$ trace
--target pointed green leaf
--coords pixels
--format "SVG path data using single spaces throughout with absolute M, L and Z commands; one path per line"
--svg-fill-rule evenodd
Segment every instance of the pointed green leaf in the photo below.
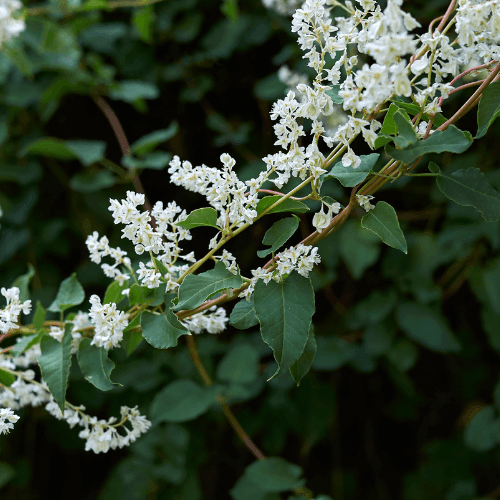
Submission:
M 25 352 L 33 346 L 39 343 L 43 337 L 46 333 L 42 328 L 38 333 L 23 337 L 21 341 L 15 344 L 10 354 L 14 357 L 20 356 L 21 354 Z
M 109 93 L 110 97 L 115 100 L 120 100 L 131 103 L 138 99 L 157 99 L 159 95 L 159 88 L 153 83 L 136 80 L 122 80 L 112 87 Z
M 179 289 L 179 302 L 174 308 L 175 311 L 193 309 L 200 305 L 209 297 L 219 291 L 228 288 L 239 288 L 243 282 L 240 276 L 232 274 L 220 260 L 215 265 L 214 269 L 197 275 L 188 275 L 182 283 Z
M 338 84 L 334 84 L 336 85 L 332 85 L 332 88 L 325 91 L 325 95 L 326 93 L 332 100 L 335 104 L 342 104 L 343 102 L 343 98 L 339 95 L 340 85 Z
M 116 386 L 121 386 L 121 384 L 115 383 L 110 380 L 110 375 L 115 366 L 114 362 L 108 358 L 108 350 L 91 344 L 91 339 L 87 338 L 82 338 L 79 344 L 78 353 L 78 362 L 81 370 L 86 380 L 102 391 L 108 391 L 112 389 Z
M 394 114 L 398 111 L 398 107 L 395 103 L 391 103 L 387 112 L 385 115 L 382 127 L 380 130 L 374 146 L 376 150 L 377 149 L 387 144 L 393 140 L 393 136 L 397 134 L 398 128 L 394 119 Z
M 45 310 L 39 301 L 38 301 L 33 321 L 33 325 L 34 327 L 37 331 L 43 328 L 46 315 L 46 311 Z
M 136 141 L 131 145 L 131 151 L 138 155 L 143 155 L 150 152 L 157 146 L 165 142 L 170 139 L 177 134 L 178 130 L 178 123 L 175 121 L 173 121 L 168 128 L 152 132 L 142 137 Z
M 63 140 L 48 137 L 37 139 L 23 147 L 19 153 L 20 156 L 24 156 L 27 154 L 32 154 L 41 155 L 67 160 L 75 159 L 76 155 L 71 151 Z
M 70 307 L 81 304 L 85 298 L 85 294 L 83 289 L 76 277 L 76 273 L 73 273 L 70 277 L 62 281 L 56 297 L 51 305 L 49 306 L 48 310 L 52 312 L 63 312 Z
M 182 335 L 190 334 L 189 332 L 179 321 L 171 309 L 167 308 L 164 314 L 155 314 L 145 310 L 142 314 L 141 321 L 142 332 L 143 336 L 148 343 L 154 347 L 161 349 L 166 349 L 177 345 L 178 338 Z
M 30 264 L 28 264 L 28 272 L 25 274 L 19 277 L 12 283 L 11 287 L 15 287 L 19 288 L 20 293 L 19 294 L 19 299 L 22 303 L 30 298 L 28 287 L 32 277 L 35 275 L 35 271 L 34 267 Z
M 421 112 L 421 107 L 414 103 L 407 103 L 402 101 L 398 101 L 394 100 L 393 103 L 400 108 L 404 109 L 405 111 L 414 116 L 415 116 Z M 447 120 L 441 113 L 437 113 L 434 119 L 433 126 L 438 127 L 445 123 Z M 429 122 L 430 117 L 425 113 L 421 115 L 422 120 Z
M 456 352 L 461 350 L 461 345 L 453 333 L 449 328 L 444 318 L 437 314 L 430 308 L 421 304 L 408 302 L 399 305 L 396 310 L 396 318 L 400 327 L 411 339 L 433 351 L 440 352 Z
M 394 115 L 394 120 L 398 129 L 398 135 L 393 139 L 398 148 L 403 149 L 411 145 L 415 144 L 418 140 L 417 136 L 410 119 L 406 113 L 399 109 Z
M 376 153 L 372 153 L 372 154 L 360 156 L 361 162 L 359 166 L 355 169 L 350 166 L 345 168 L 341 162 L 336 163 L 330 171 L 323 176 L 323 181 L 333 178 L 337 179 L 344 187 L 353 187 L 364 181 L 369 174 L 370 174 L 380 155 Z
M 16 376 L 11 373 L 6 371 L 1 368 L 0 369 L 0 384 L 5 385 L 3 386 L 9 387 L 15 382 L 16 378 Z
M 232 382 L 244 384 L 257 380 L 259 373 L 259 367 L 260 355 L 258 350 L 251 344 L 247 342 L 232 346 L 222 359 L 217 368 L 217 378 L 222 381 Z
M 310 209 L 305 204 L 299 201 L 288 198 L 267 213 L 267 214 L 285 212 L 292 212 L 305 213 Z M 265 210 L 272 205 L 282 198 L 282 196 L 276 195 L 262 198 L 258 203 L 256 209 L 259 215 Z
M 375 209 L 371 210 L 362 217 L 361 224 L 362 226 L 378 235 L 384 243 L 407 254 L 407 244 L 403 233 L 399 225 L 395 209 L 389 204 L 383 201 L 379 201 L 376 205 Z
M 302 472 L 302 468 L 296 465 L 292 464 L 281 458 L 277 457 L 272 457 L 262 460 L 255 461 L 246 468 L 244 474 L 249 479 L 265 491 L 274 492 L 286 491 L 300 488 L 305 484 L 305 480 L 300 479 Z
M 478 131 L 475 138 L 477 139 L 483 137 L 492 123 L 500 115 L 500 82 L 491 82 L 481 96 L 478 108 L 477 120 L 478 122 Z
M 241 330 L 245 330 L 259 324 L 259 322 L 255 312 L 254 305 L 254 301 L 252 296 L 249 301 L 245 299 L 240 300 L 234 307 L 232 311 L 230 316 L 229 323 L 233 326 Z
M 443 193 L 447 197 L 458 204 L 464 206 L 471 206 L 481 213 L 483 218 L 488 221 L 495 221 L 500 220 L 500 193 L 491 186 L 484 175 L 479 169 L 472 167 L 465 169 L 458 170 L 450 174 L 443 174 L 435 163 L 430 162 L 429 168 L 432 172 L 441 174 L 436 179 L 438 187 Z
M 75 140 L 66 140 L 65 144 L 68 150 L 72 152 L 80 161 L 84 166 L 89 166 L 98 161 L 102 160 L 105 156 L 106 143 L 103 141 Z
M 175 224 L 182 227 L 185 229 L 192 229 L 196 227 L 204 226 L 208 226 L 213 227 L 218 229 L 217 222 L 217 211 L 212 208 L 208 207 L 206 208 L 198 209 L 191 212 L 185 220 Z
M 90 172 L 86 171 L 75 175 L 71 178 L 70 185 L 73 190 L 83 193 L 93 193 L 112 186 L 116 184 L 117 179 L 109 170 L 102 170 L 97 172 Z
M 203 387 L 189 379 L 179 379 L 169 384 L 155 396 L 150 409 L 151 416 L 155 423 L 166 421 L 169 422 L 183 422 L 192 420 L 206 412 L 215 401 L 217 387 Z
M 464 433 L 464 444 L 470 449 L 482 452 L 490 450 L 498 444 L 500 439 L 500 434 L 498 429 L 499 425 L 499 420 L 496 418 L 493 406 L 488 405 L 484 407 L 476 413 L 468 423 Z
M 129 284 L 127 280 L 121 286 L 118 281 L 113 281 L 106 290 L 103 301 L 103 304 L 113 303 L 118 304 L 123 300 L 126 296 L 121 293 L 128 288 L 129 288 Z
M 296 231 L 299 225 L 299 218 L 293 214 L 292 217 L 282 219 L 273 224 L 266 232 L 263 239 L 262 243 L 271 247 L 264 250 L 258 250 L 257 255 L 262 258 L 276 251 L 284 245 Z
M 72 323 L 65 323 L 65 332 L 61 343 L 48 335 L 44 336 L 40 342 L 41 354 L 38 360 L 41 370 L 43 380 L 46 382 L 51 393 L 62 412 L 64 412 L 65 398 L 69 373 L 71 364 Z
M 313 325 L 311 324 L 307 341 L 303 352 L 299 359 L 290 367 L 290 372 L 294 380 L 299 387 L 301 379 L 308 373 L 311 366 L 315 356 L 317 349 L 317 344 L 315 338 Z
M 154 289 L 151 289 L 145 286 L 141 286 L 135 283 L 130 287 L 129 296 L 128 294 L 129 302 L 130 306 L 137 304 L 143 304 L 149 301 L 153 300 L 154 294 Z
M 308 339 L 311 320 L 315 310 L 314 292 L 309 278 L 305 278 L 294 271 L 287 279 L 279 283 L 272 280 L 266 285 L 261 279 L 256 283 L 254 294 L 254 307 L 261 326 L 261 334 L 264 341 L 270 346 L 273 351 L 278 367 L 272 378 L 287 371 L 300 357 L 303 352 Z
M 405 149 L 400 150 L 388 145 L 385 148 L 387 154 L 393 158 L 401 161 L 405 163 L 410 163 L 419 157 L 429 153 L 441 153 L 447 151 L 455 153 L 462 153 L 471 146 L 473 139 L 470 133 L 459 129 L 452 124 L 444 131 L 436 131 L 428 138 L 424 140 L 420 140 L 414 144 Z

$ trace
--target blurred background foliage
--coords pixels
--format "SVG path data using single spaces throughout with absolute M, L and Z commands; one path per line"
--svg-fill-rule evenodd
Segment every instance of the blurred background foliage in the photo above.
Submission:
M 337 500 L 467 500 L 500 497 L 500 392 L 498 363 L 500 351 L 500 224 L 485 221 L 472 208 L 456 206 L 442 195 L 431 178 L 404 178 L 386 186 L 376 195 L 396 207 L 409 247 L 408 256 L 384 245 L 360 226 L 358 209 L 340 231 L 318 245 L 323 259 L 314 276 L 317 310 L 314 320 L 318 351 L 311 370 L 298 388 L 288 375 L 265 382 L 274 370 L 272 355 L 255 328 L 243 333 L 231 327 L 218 337 L 204 334 L 196 338 L 200 355 L 212 378 L 225 386 L 232 407 L 244 429 L 268 456 L 279 456 L 301 467 L 309 489 Z M 166 0 L 143 7 L 104 8 L 101 0 L 89 0 L 82 11 L 81 0 L 53 1 L 49 4 L 25 4 L 31 8 L 48 7 L 49 13 L 28 17 L 26 31 L 0 52 L 0 205 L 3 211 L 0 232 L 0 285 L 8 287 L 32 265 L 31 299 L 48 307 L 61 281 L 75 270 L 87 293 L 103 294 L 108 282 L 97 265 L 90 263 L 84 240 L 93 230 L 108 236 L 113 246 L 124 245 L 108 211 L 109 198 L 121 198 L 133 187 L 131 167 L 136 168 L 151 202 L 175 200 L 188 211 L 201 207 L 199 197 L 171 185 L 165 168 L 173 153 L 195 164 L 218 165 L 221 152 L 236 157 L 240 178 L 247 179 L 259 172 L 262 157 L 276 150 L 269 107 L 287 89 L 276 75 L 281 64 L 308 73 L 287 18 L 263 7 L 259 0 Z M 98 455 L 83 451 L 83 441 L 63 422 L 57 421 L 40 408 L 23 410 L 13 433 L 0 439 L 0 494 L 7 499 L 69 498 L 83 499 L 247 500 L 293 498 L 272 493 L 261 497 L 236 483 L 253 458 L 232 431 L 216 403 L 206 414 L 188 423 L 158 424 L 130 448 Z M 74 362 L 67 398 L 103 419 L 118 414 L 120 405 L 138 406 L 147 415 L 154 396 L 168 383 L 183 378 L 201 382 L 184 343 L 170 351 L 155 350 L 143 342 L 128 358 L 122 349 L 110 352 L 117 365 L 114 379 L 124 385 L 104 394 L 85 381 Z M 421 172 L 430 159 L 450 171 L 467 166 L 479 166 L 495 189 L 500 189 L 500 123 L 495 123 L 486 136 L 463 155 L 431 155 L 421 163 Z M 263 235 L 276 219 L 271 216 L 252 227 L 242 246 L 235 240 L 230 246 L 245 273 L 254 266 Z M 404 5 L 424 26 L 443 12 L 448 2 L 417 0 Z M 99 103 L 104 99 L 119 119 L 133 148 L 126 160 Z M 345 205 L 351 191 L 332 184 L 322 190 Z M 211 231 L 199 228 L 189 250 L 206 246 Z M 444 115 L 451 116 L 468 96 L 467 92 L 449 99 Z M 475 134 L 474 111 L 458 124 Z M 311 231 L 311 215 L 301 215 L 301 234 Z

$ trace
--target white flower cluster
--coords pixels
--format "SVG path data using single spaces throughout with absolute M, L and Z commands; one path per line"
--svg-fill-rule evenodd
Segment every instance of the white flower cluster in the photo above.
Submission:
M 457 20 L 456 28 L 458 35 L 458 42 L 462 49 L 463 64 L 472 59 L 482 59 L 486 64 L 492 60 L 498 61 L 500 58 L 500 5 L 497 0 L 459 0 L 458 4 L 456 20 Z
M 32 305 L 31 304 L 31 300 L 27 300 L 21 303 L 19 299 L 20 290 L 16 286 L 8 289 L 1 287 L 1 294 L 7 299 L 7 304 L 5 308 L 0 310 L 0 333 L 6 333 L 11 329 L 15 329 L 19 328 L 17 324 L 21 312 L 26 315 L 30 313 Z
M 358 200 L 359 205 L 363 207 L 367 213 L 368 212 L 376 207 L 369 202 L 374 198 L 372 195 L 360 195 L 356 194 L 357 202 Z
M 118 267 L 120 265 L 125 265 L 129 270 L 131 266 L 130 258 L 126 257 L 127 252 L 121 250 L 120 247 L 114 248 L 110 247 L 108 238 L 105 236 L 99 239 L 99 235 L 97 231 L 94 231 L 93 234 L 88 236 L 86 240 L 86 244 L 90 254 L 91 261 L 97 264 L 101 263 L 102 258 L 109 255 L 115 260 L 115 264 L 111 265 L 104 263 L 101 266 L 105 275 L 119 282 L 120 286 L 129 279 L 129 275 L 123 273 Z
M 145 198 L 144 194 L 135 193 L 127 190 L 127 199 L 119 201 L 110 198 L 110 205 L 109 209 L 112 213 L 115 224 L 122 223 L 126 225 L 122 232 L 124 236 L 135 244 L 135 252 L 139 255 L 148 252 L 155 254 L 157 259 L 169 270 L 163 277 L 157 270 L 153 262 L 149 261 L 146 265 L 140 263 L 139 275 L 143 285 L 149 288 L 159 287 L 161 278 L 167 282 L 167 291 L 175 290 L 179 285 L 175 282 L 185 271 L 189 266 L 185 264 L 178 264 L 177 260 L 195 261 L 193 253 L 182 256 L 179 243 L 184 240 L 190 240 L 191 236 L 188 230 L 176 225 L 179 222 L 185 219 L 187 215 L 185 211 L 180 209 L 175 202 L 171 202 L 163 209 L 163 202 L 156 202 L 150 214 L 148 211 L 142 212 L 136 207 L 145 203 Z M 151 215 L 156 219 L 156 226 L 154 230 L 150 223 Z
M 111 417 L 107 420 L 99 420 L 84 413 L 85 407 L 70 407 L 67 403 L 64 410 L 64 415 L 52 397 L 50 401 L 45 407 L 48 412 L 59 420 L 65 420 L 72 429 L 77 424 L 85 429 L 79 432 L 79 437 L 86 440 L 85 449 L 87 451 L 91 450 L 95 453 L 106 453 L 111 449 L 122 448 L 131 444 L 151 427 L 151 422 L 139 413 L 137 407 L 131 408 L 124 406 L 121 407 L 121 420 L 117 423 L 116 417 Z M 127 434 L 123 435 L 119 433 L 120 428 Z M 124 425 L 127 421 L 130 425 L 131 429 Z
M 14 410 L 20 409 L 28 406 L 37 407 L 50 401 L 50 394 L 47 389 L 45 383 L 39 384 L 31 382 L 35 377 L 35 372 L 29 368 L 22 373 L 22 377 L 20 376 L 9 386 L 0 391 L 0 406 L 10 408 Z
M 301 4 L 303 0 L 262 0 L 263 5 L 267 8 L 272 9 L 276 11 L 282 15 L 292 15 L 297 7 Z
M 0 408 L 0 434 L 7 434 L 14 426 L 13 424 L 17 422 L 20 417 L 14 414 L 14 412 L 9 408 Z
M 84 413 L 85 406 L 75 407 L 66 402 L 63 414 L 51 394 L 45 382 L 39 383 L 35 381 L 35 374 L 33 370 L 25 370 L 12 385 L 0 390 L 0 406 L 5 408 L 0 408 L 0 433 L 7 433 L 19 417 L 11 411 L 28 406 L 36 407 L 45 404 L 45 409 L 56 418 L 60 420 L 65 419 L 72 429 L 77 424 L 84 428 L 79 434 L 79 438 L 86 439 L 85 451 L 91 450 L 97 453 L 106 452 L 110 449 L 122 448 L 133 442 L 150 428 L 151 424 L 145 417 L 141 416 L 137 408 L 121 407 L 121 421 L 116 423 L 117 419 L 113 417 L 107 420 L 99 420 Z M 126 434 L 122 435 L 117 431 L 120 427 Z M 124 425 L 127 421 L 130 425 L 131 429 Z
M 79 344 L 82 336 L 79 330 L 86 327 L 91 325 L 91 322 L 89 318 L 89 314 L 85 312 L 79 311 L 72 320 L 67 321 L 73 324 L 71 332 L 72 338 L 72 354 L 76 354 L 78 350 Z M 64 327 L 62 328 L 58 326 L 50 326 L 50 330 L 48 333 L 51 337 L 60 342 L 62 342 L 64 335 Z
M 23 7 L 23 4 L 18 0 L 0 0 L 0 45 L 7 41 L 11 40 L 13 38 L 18 36 L 21 32 L 25 30 L 26 25 L 23 19 L 19 19 L 14 16 L 15 12 Z
M 108 349 L 118 347 L 123 337 L 123 331 L 128 325 L 128 314 L 118 310 L 115 303 L 110 303 L 102 305 L 100 298 L 96 295 L 92 295 L 90 298 L 91 307 L 89 316 L 95 326 L 95 333 L 91 344 Z
M 277 266 L 274 270 L 268 269 L 264 269 L 260 267 L 251 271 L 253 278 L 251 279 L 249 287 L 244 290 L 240 295 L 248 300 L 254 291 L 255 285 L 260 278 L 267 284 L 272 279 L 278 282 L 282 279 L 283 275 L 287 275 L 294 271 L 296 271 L 303 276 L 307 278 L 315 265 L 321 262 L 321 258 L 318 253 L 318 248 L 301 244 L 295 246 L 276 254 Z
M 216 334 L 225 330 L 228 320 L 225 309 L 221 307 L 213 306 L 212 307 L 202 312 L 181 320 L 181 323 L 192 333 L 198 334 L 205 330 L 209 333 Z
M 214 256 L 215 260 L 223 262 L 226 267 L 227 270 L 236 275 L 238 271 L 237 263 L 236 261 L 236 257 L 224 248 L 222 255 L 220 257 L 218 256 Z
M 326 227 L 328 227 L 332 220 L 334 212 L 337 215 L 340 211 L 341 207 L 340 203 L 328 204 L 322 201 L 321 210 L 314 215 L 312 223 L 316 230 L 321 233 Z M 325 205 L 327 208 L 327 213 L 324 212 Z
M 188 161 L 181 162 L 179 156 L 174 156 L 168 171 L 171 175 L 171 182 L 188 190 L 204 195 L 211 206 L 215 208 L 219 213 L 217 224 L 222 231 L 240 227 L 246 223 L 251 223 L 257 215 L 255 208 L 258 201 L 257 189 L 251 187 L 250 191 L 246 194 L 248 182 L 246 184 L 239 180 L 233 169 L 235 161 L 230 155 L 223 153 L 220 158 L 223 165 L 222 170 L 204 165 L 195 167 Z

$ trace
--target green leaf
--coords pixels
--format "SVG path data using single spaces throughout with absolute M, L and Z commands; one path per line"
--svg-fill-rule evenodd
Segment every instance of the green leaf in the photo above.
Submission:
M 294 216 L 282 219 L 273 224 L 266 232 L 263 239 L 262 243 L 271 247 L 267 249 L 257 251 L 258 257 L 262 258 L 274 252 L 283 246 L 288 241 L 298 228 L 299 224 L 299 219 L 297 216 L 293 215 Z
M 56 297 L 48 309 L 50 312 L 63 312 L 73 306 L 81 304 L 85 298 L 85 294 L 83 289 L 76 277 L 76 273 L 73 273 L 70 277 L 62 281 L 61 283 Z
M 200 305 L 209 297 L 219 291 L 228 288 L 239 288 L 243 282 L 240 276 L 232 274 L 220 260 L 215 265 L 214 269 L 197 275 L 188 275 L 179 287 L 179 302 L 174 308 L 175 311 L 193 309 Z
M 238 0 L 223 0 L 223 3 L 221 7 L 221 12 L 229 19 L 234 22 L 237 22 L 239 13 L 238 12 Z
M 300 488 L 305 484 L 305 480 L 300 479 L 302 472 L 302 468 L 296 465 L 292 464 L 281 458 L 277 457 L 271 457 L 263 460 L 259 460 L 254 462 L 247 467 L 244 474 L 246 477 L 265 491 L 274 492 L 286 491 Z
M 388 155 L 395 159 L 406 163 L 410 163 L 417 158 L 425 154 L 432 153 L 441 153 L 447 151 L 455 153 L 462 153 L 470 147 L 473 141 L 471 134 L 460 130 L 452 124 L 444 131 L 436 131 L 428 138 L 424 140 L 420 140 L 416 143 L 402 150 L 398 150 L 386 144 L 385 150 Z
M 178 133 L 178 123 L 175 121 L 173 121 L 168 128 L 155 131 L 148 134 L 142 137 L 136 141 L 131 145 L 131 151 L 138 155 L 143 155 L 151 151 L 160 144 L 164 143 L 170 139 Z
M 377 149 L 387 144 L 393 140 L 393 136 L 398 133 L 398 128 L 396 123 L 394 119 L 394 115 L 399 109 L 397 105 L 391 102 L 389 109 L 385 115 L 382 128 L 380 129 L 378 137 L 375 142 L 374 146 L 376 150 Z M 409 121 L 409 116 L 403 111 L 402 111 L 406 116 Z
M 17 278 L 11 285 L 11 287 L 15 287 L 19 288 L 20 293 L 19 294 L 19 300 L 22 302 L 29 300 L 30 295 L 29 294 L 28 286 L 31 279 L 35 274 L 35 270 L 33 266 L 28 262 L 28 272 L 25 274 Z
M 47 156 L 64 160 L 71 160 L 76 158 L 76 156 L 68 147 L 65 141 L 48 137 L 44 138 L 41 138 L 29 143 L 20 150 L 19 156 L 24 156 L 27 154 L 33 154 Z
M 193 420 L 206 412 L 215 401 L 215 397 L 218 387 L 203 387 L 189 379 L 180 379 L 171 383 L 164 388 L 155 396 L 150 409 L 151 416 L 155 423 L 166 421 L 169 422 L 183 422 Z
M 16 378 L 17 377 L 9 372 L 8 372 L 1 368 L 0 369 L 0 384 L 9 387 L 15 382 Z
M 438 165 L 431 162 L 429 165 L 429 170 L 434 173 L 439 173 L 437 179 L 437 185 L 444 195 L 458 204 L 464 206 L 472 206 L 479 212 L 485 220 L 492 221 L 500 220 L 500 193 L 491 186 L 484 175 L 479 169 L 472 167 L 455 171 L 449 175 L 441 172 Z
M 118 281 L 114 281 L 107 287 L 102 304 L 114 303 L 118 304 L 126 297 L 121 293 L 125 290 L 130 287 L 128 281 L 125 281 L 121 286 Z
M 137 304 L 143 304 L 153 299 L 154 295 L 154 290 L 147 287 L 139 285 L 135 283 L 130 287 L 129 296 L 128 294 L 129 302 L 130 306 Z
M 80 161 L 83 165 L 88 166 L 98 161 L 102 160 L 105 156 L 106 143 L 103 141 L 75 140 L 67 140 L 65 142 L 67 149 L 73 153 Z
M 416 143 L 418 140 L 417 136 L 410 119 L 406 113 L 401 110 L 397 110 L 394 114 L 393 118 L 398 129 L 398 135 L 393 139 L 398 148 L 403 149 Z
M 234 500 L 281 500 L 281 496 L 276 493 L 267 492 L 260 487 L 245 475 L 243 475 L 238 480 L 234 486 L 230 491 L 231 498 Z
M 209 207 L 205 208 L 199 209 L 192 211 L 185 220 L 175 224 L 189 230 L 197 227 L 204 226 L 208 226 L 213 227 L 219 229 L 217 225 L 217 221 L 218 215 L 216 210 Z
M 312 317 L 315 311 L 314 293 L 310 279 L 304 277 L 293 271 L 290 276 L 282 282 L 278 283 L 273 280 L 266 284 L 261 279 L 256 283 L 254 294 L 254 307 L 261 326 L 261 333 L 263 340 L 272 348 L 278 367 L 271 379 L 285 372 L 301 357 L 307 342 Z
M 401 101 L 395 101 L 394 99 L 393 103 L 400 108 L 404 109 L 405 111 L 414 116 L 421 112 L 421 107 L 414 103 L 408 103 Z M 434 119 L 433 125 L 438 127 L 445 123 L 447 120 L 441 113 L 437 113 Z M 421 119 L 428 122 L 431 118 L 425 113 L 421 115 Z
M 46 315 L 46 311 L 45 310 L 39 301 L 38 301 L 33 321 L 33 325 L 34 327 L 37 331 L 43 328 L 44 323 Z
M 259 377 L 259 369 L 260 353 L 251 343 L 242 343 L 237 345 L 232 346 L 222 359 L 217 368 L 217 378 L 223 381 L 239 383 L 243 384 L 253 382 Z
M 496 446 L 500 441 L 499 420 L 495 416 L 495 412 L 493 406 L 485 406 L 474 415 L 467 425 L 464 434 L 464 444 L 470 449 L 480 452 L 488 451 Z
M 116 87 L 110 90 L 109 95 L 112 99 L 125 101 L 130 103 L 138 99 L 157 99 L 159 96 L 159 89 L 155 84 L 143 81 L 127 80 L 123 80 L 118 83 Z
M 16 472 L 15 468 L 10 465 L 9 464 L 4 462 L 0 462 L 0 489 L 4 487 L 7 484 L 16 476 Z
M 404 332 L 412 339 L 418 343 L 431 350 L 438 352 L 456 352 L 461 350 L 460 344 L 446 323 L 445 319 L 426 306 L 415 303 L 406 303 L 399 305 L 396 309 L 396 317 L 399 325 Z
M 343 98 L 339 95 L 340 85 L 338 84 L 334 84 L 336 85 L 332 85 L 332 89 L 325 90 L 325 94 L 329 96 L 335 104 L 342 104 L 343 102 Z
M 361 278 L 365 270 L 377 261 L 381 250 L 379 237 L 371 232 L 362 228 L 359 222 L 355 222 L 345 223 L 339 236 L 340 250 L 341 255 L 353 277 L 357 280 Z
M 114 362 L 108 358 L 108 350 L 91 344 L 91 339 L 87 338 L 82 338 L 79 344 L 78 353 L 78 362 L 85 379 L 101 391 L 108 391 L 112 389 L 116 386 L 121 386 L 121 384 L 115 383 L 110 380 L 110 375 L 115 366 Z
M 287 199 L 266 213 L 269 214 L 273 213 L 288 212 L 294 212 L 305 213 L 310 209 L 305 204 L 299 201 L 288 198 Z M 258 203 L 256 209 L 259 216 L 263 212 L 269 207 L 283 197 L 281 196 L 275 195 L 262 198 Z
M 477 118 L 478 124 L 478 131 L 475 138 L 477 139 L 483 137 L 493 122 L 500 114 L 500 82 L 491 82 L 487 87 L 482 94 L 479 102 Z
M 177 345 L 178 339 L 181 335 L 189 334 L 189 332 L 179 321 L 171 309 L 167 308 L 164 314 L 155 314 L 148 311 L 143 311 L 141 319 L 142 335 L 149 344 L 158 349 L 166 349 Z
M 376 163 L 380 155 L 376 153 L 373 153 L 369 155 L 360 155 L 361 162 L 359 166 L 355 169 L 350 166 L 345 168 L 341 162 L 336 163 L 329 172 L 323 175 L 323 181 L 333 178 L 337 179 L 344 187 L 353 187 L 364 181 L 369 174 L 374 171 L 372 169 Z
M 171 160 L 173 156 L 169 153 L 161 151 L 153 151 L 139 158 L 135 158 L 132 156 L 124 156 L 122 159 L 122 165 L 125 167 L 138 170 L 139 169 L 149 169 L 160 170 L 164 169 Z
M 254 301 L 252 296 L 249 301 L 245 299 L 240 300 L 234 307 L 232 311 L 230 316 L 229 323 L 233 326 L 241 330 L 245 330 L 254 326 L 258 325 L 259 322 L 255 312 L 254 305 Z
M 416 363 L 418 356 L 418 348 L 410 341 L 404 338 L 397 340 L 386 353 L 386 355 L 389 360 L 399 371 L 404 372 L 412 368 Z
M 313 325 L 311 324 L 307 341 L 303 352 L 299 359 L 290 367 L 290 372 L 298 387 L 300 384 L 300 380 L 308 373 L 314 359 L 317 349 L 317 344 L 315 338 Z
M 71 178 L 70 185 L 73 190 L 83 193 L 93 193 L 115 185 L 118 179 L 108 170 L 101 170 L 95 173 L 87 172 L 78 173 Z
M 135 10 L 132 16 L 132 21 L 140 36 L 143 41 L 147 43 L 151 43 L 153 39 L 153 29 L 155 18 L 155 14 L 153 5 L 149 5 Z
M 361 226 L 375 233 L 381 238 L 383 242 L 392 247 L 402 251 L 403 253 L 407 254 L 407 244 L 403 233 L 399 225 L 396 212 L 394 208 L 384 201 L 380 201 L 376 205 L 375 209 L 371 210 L 361 218 Z
M 11 352 L 11 356 L 15 357 L 19 356 L 33 346 L 39 343 L 45 334 L 45 332 L 42 328 L 38 333 L 23 337 L 21 341 L 15 344 Z
M 86 11 L 99 9 L 98 10 L 104 9 L 102 10 L 108 10 L 109 8 L 108 4 L 106 0 L 87 0 L 79 10 Z
M 317 343 L 317 352 L 312 364 L 312 365 L 315 370 L 326 371 L 335 370 L 344 365 L 352 359 L 355 353 L 352 345 L 343 339 L 335 336 L 321 336 L 316 339 Z
M 72 323 L 65 323 L 65 332 L 61 343 L 48 335 L 44 336 L 40 343 L 41 353 L 38 360 L 41 370 L 43 380 L 46 382 L 51 393 L 62 412 L 64 413 L 65 398 L 69 373 L 71 364 Z

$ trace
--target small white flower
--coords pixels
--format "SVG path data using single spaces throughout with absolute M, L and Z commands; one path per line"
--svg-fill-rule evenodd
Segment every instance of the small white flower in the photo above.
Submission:
M 14 414 L 14 412 L 9 408 L 0 408 L 0 434 L 7 434 L 14 426 L 13 424 L 17 422 L 20 417 Z
M 375 208 L 375 206 L 371 204 L 370 205 L 370 200 L 374 199 L 375 198 L 371 195 L 358 195 L 357 193 L 356 197 L 358 202 L 365 210 L 367 212 Z

